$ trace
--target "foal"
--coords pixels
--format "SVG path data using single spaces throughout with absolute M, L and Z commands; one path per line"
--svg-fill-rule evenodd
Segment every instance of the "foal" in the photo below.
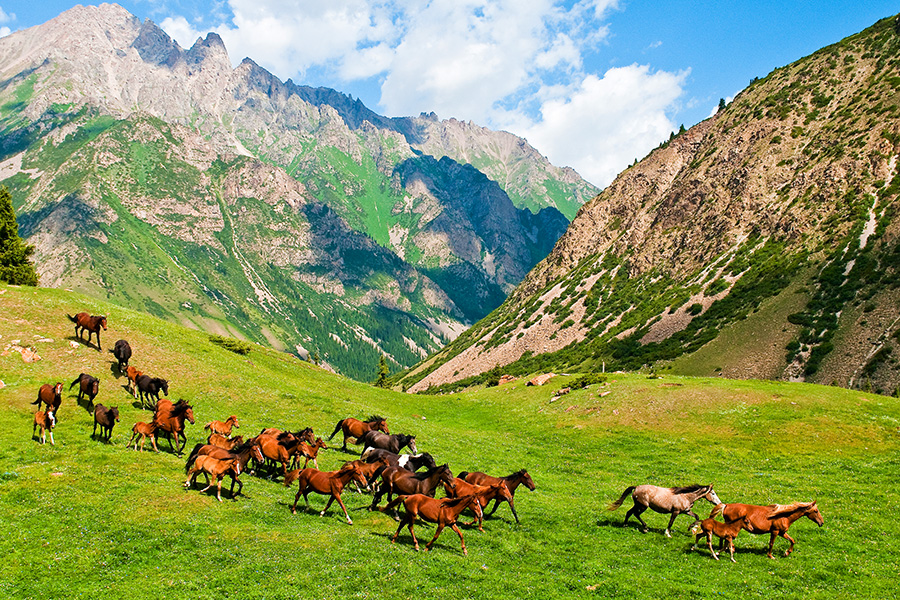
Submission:
M 185 482 L 183 487 L 187 488 L 193 485 L 196 480 L 198 474 L 203 473 L 207 480 L 207 486 L 201 492 L 207 491 L 213 484 L 213 478 L 217 484 L 217 500 L 221 503 L 221 483 L 223 476 L 229 473 L 234 473 L 234 478 L 241 473 L 240 462 L 237 457 L 226 460 L 220 460 L 208 455 L 199 455 L 188 473 L 188 478 Z
M 692 527 L 691 532 L 696 534 L 695 542 L 691 549 L 696 549 L 698 543 L 702 537 L 705 537 L 709 548 L 713 558 L 719 560 L 717 553 L 714 550 L 711 542 L 713 534 L 721 539 L 722 543 L 726 544 L 730 552 L 730 557 L 732 562 L 736 562 L 734 558 L 734 540 L 743 528 L 748 524 L 748 519 L 746 515 L 739 519 L 728 523 L 724 523 L 717 521 L 713 518 L 708 518 L 699 522 Z
M 37 411 L 34 416 L 33 427 L 33 438 L 35 434 L 36 427 L 40 427 L 40 436 L 41 444 L 44 444 L 46 440 L 46 434 L 49 430 L 51 445 L 55 445 L 52 430 L 56 423 L 56 421 L 52 407 L 51 407 L 46 411 Z
M 151 441 L 154 451 L 159 452 L 156 442 L 155 432 L 157 427 L 155 423 L 148 424 L 143 422 L 138 422 L 132 427 L 133 435 L 125 447 L 130 447 L 134 441 L 134 449 L 138 451 L 138 441 L 140 441 L 140 450 L 142 453 L 145 441 L 148 437 Z

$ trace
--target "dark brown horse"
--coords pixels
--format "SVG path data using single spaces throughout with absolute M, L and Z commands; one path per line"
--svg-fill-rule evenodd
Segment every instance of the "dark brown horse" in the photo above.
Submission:
M 376 415 L 372 415 L 365 421 L 361 421 L 354 418 L 347 418 L 338 422 L 328 441 L 331 441 L 338 431 L 342 430 L 344 438 L 342 448 L 343 451 L 347 451 L 347 442 L 348 438 L 355 438 L 357 445 L 362 435 L 369 431 L 379 430 L 386 434 L 390 434 L 385 419 Z
M 168 394 L 168 384 L 167 380 L 160 378 L 154 378 L 142 373 L 136 379 L 135 383 L 140 396 L 141 407 L 154 407 L 154 401 L 157 405 L 162 401 L 158 398 L 161 390 L 166 397 Z
M 476 516 L 474 520 L 466 525 L 478 524 L 478 530 L 483 532 L 483 510 L 491 500 L 500 501 L 511 502 L 513 497 L 504 480 L 491 485 L 479 485 L 466 482 L 464 479 L 457 477 L 453 488 L 445 487 L 448 497 L 460 497 L 468 495 L 472 495 L 476 496 L 481 510 L 476 511 Z
M 109 350 L 117 360 L 117 368 L 119 373 L 123 374 L 128 366 L 129 361 L 132 355 L 132 350 L 129 343 L 123 339 L 119 339 L 115 344 L 113 349 Z
M 789 556 L 793 550 L 795 541 L 787 534 L 787 530 L 793 522 L 803 517 L 808 517 L 820 527 L 824 524 L 824 520 L 817 506 L 816 500 L 811 502 L 797 502 L 786 505 L 773 505 L 763 506 L 744 504 L 718 504 L 711 512 L 710 519 L 721 513 L 726 522 L 735 521 L 747 516 L 747 524 L 743 526 L 750 534 L 771 534 L 767 554 L 768 558 L 773 558 L 772 551 L 776 538 L 780 536 L 789 541 L 790 546 L 783 556 Z
M 30 404 L 37 405 L 39 410 L 42 404 L 43 404 L 52 411 L 55 418 L 61 403 L 61 394 L 63 387 L 62 382 L 58 382 L 54 385 L 44 384 L 39 389 L 37 400 Z
M 157 404 L 153 422 L 159 430 L 167 432 L 171 437 L 169 438 L 170 448 L 172 450 L 172 437 L 176 438 L 174 451 L 180 455 L 182 452 L 181 439 L 186 445 L 185 425 L 184 423 L 187 419 L 191 424 L 195 423 L 192 406 L 184 400 L 180 400 L 174 404 L 170 400 L 162 399 Z
M 416 473 L 401 468 L 389 467 L 382 471 L 382 483 L 377 493 L 374 495 L 370 510 L 376 510 L 379 502 L 386 493 L 388 502 L 391 502 L 393 494 L 422 494 L 433 496 L 438 485 L 443 484 L 451 488 L 455 486 L 454 478 L 447 464 L 444 464 L 422 473 Z
M 93 414 L 94 416 L 94 425 L 92 437 L 96 435 L 97 426 L 100 425 L 100 439 L 110 440 L 114 424 L 119 421 L 119 412 L 117 407 L 108 408 L 101 404 L 97 404 L 94 408 Z
M 387 450 L 398 454 L 402 448 L 408 447 L 412 454 L 417 454 L 416 439 L 414 435 L 400 434 L 386 434 L 379 431 L 369 431 L 362 435 L 356 442 L 364 445 L 364 451 L 370 448 L 375 448 Z
M 300 496 L 303 495 L 307 507 L 309 507 L 308 496 L 309 492 L 330 496 L 325 508 L 320 512 L 320 517 L 324 515 L 334 500 L 337 500 L 343 511 L 348 523 L 352 525 L 352 521 L 340 496 L 342 490 L 351 480 L 360 485 L 365 485 L 365 481 L 359 469 L 354 465 L 347 465 L 336 471 L 324 472 L 310 468 L 290 472 L 285 478 L 285 485 L 289 486 L 294 480 L 298 481 L 299 488 L 293 505 L 291 509 L 292 513 L 296 515 L 296 507 Z
M 414 533 L 413 524 L 417 517 L 430 522 L 437 524 L 436 532 L 431 541 L 426 544 L 426 551 L 430 549 L 445 527 L 450 526 L 460 537 L 463 554 L 467 556 L 467 551 L 462 533 L 458 527 L 457 521 L 462 511 L 471 506 L 478 514 L 482 511 L 476 496 L 468 495 L 456 498 L 435 499 L 421 494 L 400 496 L 385 508 L 392 508 L 402 502 L 405 508 L 405 512 L 391 541 L 395 543 L 403 527 L 407 526 L 413 539 L 415 550 L 419 551 L 419 545 Z
M 79 391 L 77 400 L 79 404 L 83 401 L 85 395 L 87 395 L 91 405 L 99 391 L 99 379 L 90 375 L 82 372 L 70 385 L 70 390 L 77 384 L 79 384 Z
M 513 498 L 518 485 L 523 484 L 531 491 L 535 491 L 535 485 L 531 477 L 525 469 L 522 469 L 505 477 L 493 477 L 481 472 L 462 472 L 457 476 L 469 483 L 480 485 L 493 485 L 501 482 L 505 483 L 510 493 L 511 497 L 508 501 L 503 498 L 496 498 L 492 508 L 485 516 L 492 516 L 501 502 L 508 502 L 515 519 L 518 524 L 519 520 L 514 505 Z
M 86 330 L 89 334 L 87 344 L 89 345 L 93 334 L 96 333 L 97 337 L 97 350 L 101 351 L 100 338 L 100 329 L 107 330 L 107 320 L 106 316 L 102 316 L 90 315 L 86 312 L 82 312 L 75 315 L 74 317 L 67 314 L 68 319 L 75 324 L 75 333 L 77 338 L 82 339 L 82 333 Z
M 630 517 L 634 516 L 641 524 L 643 533 L 648 532 L 648 527 L 640 516 L 648 507 L 658 513 L 672 515 L 665 531 L 666 537 L 671 537 L 670 531 L 677 515 L 686 514 L 694 517 L 694 524 L 701 519 L 692 511 L 693 504 L 702 497 L 715 505 L 720 504 L 720 500 L 714 491 L 712 485 L 702 485 L 696 484 L 683 487 L 667 488 L 646 484 L 627 488 L 618 499 L 609 506 L 609 510 L 615 510 L 622 504 L 627 496 L 631 493 L 634 503 L 633 507 L 627 512 L 623 525 L 624 528 Z
M 405 454 L 401 455 L 390 451 L 378 448 L 369 448 L 361 454 L 361 459 L 371 463 L 381 459 L 387 460 L 388 466 L 399 467 L 412 471 L 416 471 L 423 467 L 431 469 L 437 466 L 432 456 L 427 452 L 420 454 Z

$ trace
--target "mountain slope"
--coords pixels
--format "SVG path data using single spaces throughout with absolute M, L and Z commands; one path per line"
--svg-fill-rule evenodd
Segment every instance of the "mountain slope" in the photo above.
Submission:
M 402 380 L 413 391 L 477 376 L 498 364 L 510 371 L 659 367 L 694 373 L 796 379 L 894 391 L 900 383 L 896 359 L 891 354 L 900 322 L 897 285 L 900 280 L 900 223 L 896 217 L 900 187 L 897 161 L 900 139 L 900 24 L 895 16 L 752 83 L 727 108 L 650 153 L 582 209 L 550 255 L 533 270 L 503 306 Z M 730 336 L 730 345 L 714 342 L 721 332 Z
M 35 244 L 42 285 L 72 287 L 183 322 L 270 344 L 305 356 L 316 353 L 341 372 L 360 378 L 371 378 L 380 353 L 386 353 L 394 369 L 413 364 L 500 304 L 566 228 L 567 220 L 555 207 L 571 211 L 596 190 L 569 170 L 556 169 L 519 138 L 466 125 L 473 139 L 443 146 L 434 158 L 423 149 L 461 124 L 429 118 L 386 119 L 334 90 L 308 88 L 279 80 L 247 58 L 233 69 L 221 39 L 212 33 L 184 51 L 151 21 L 141 22 L 117 5 L 76 7 L 47 23 L 0 39 L 0 181 L 11 189 L 24 233 Z

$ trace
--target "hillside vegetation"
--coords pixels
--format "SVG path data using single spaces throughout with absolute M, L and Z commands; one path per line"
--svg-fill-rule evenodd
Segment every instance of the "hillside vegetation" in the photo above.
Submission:
M 891 597 L 900 557 L 893 541 L 900 531 L 893 509 L 900 501 L 895 482 L 900 452 L 900 406 L 894 398 L 818 385 L 610 373 L 607 381 L 550 401 L 554 391 L 578 378 L 574 375 L 556 377 L 543 387 L 525 387 L 524 381 L 447 396 L 416 396 L 378 389 L 335 376 L 291 356 L 254 345 L 246 356 L 228 351 L 202 333 L 67 291 L 0 286 L 0 404 L 0 551 L 6 559 L 0 575 L 0 595 L 12 598 L 128 598 L 252 596 L 262 598 L 559 598 L 586 597 L 807 598 Z M 134 405 L 105 350 L 122 337 L 135 348 L 131 364 L 170 380 L 170 397 L 190 400 L 198 421 L 187 429 L 189 445 L 201 440 L 203 423 L 237 414 L 245 437 L 269 426 L 329 433 L 340 418 L 378 413 L 387 417 L 392 432 L 417 434 L 419 446 L 455 471 L 478 469 L 501 476 L 526 467 L 538 486 L 534 493 L 520 487 L 515 497 L 521 524 L 517 526 L 505 506 L 485 522 L 485 533 L 464 527 L 469 556 L 462 556 L 456 535 L 445 530 L 431 553 L 414 553 L 407 532 L 390 545 L 396 523 L 387 515 L 361 510 L 370 500 L 344 493 L 355 525 L 348 526 L 336 508 L 320 519 L 324 498 L 311 495 L 312 512 L 289 513 L 295 490 L 245 474 L 244 497 L 219 503 L 212 496 L 182 489 L 184 459 L 169 454 L 125 450 L 132 423 L 151 418 Z M 645 512 L 651 533 L 619 527 L 630 502 L 612 514 L 605 507 L 628 486 L 648 482 L 669 486 L 711 482 L 724 502 L 783 503 L 816 499 L 826 521 L 821 529 L 805 518 L 789 530 L 798 543 L 791 558 L 766 559 L 767 537 L 738 536 L 736 563 L 712 561 L 706 551 L 689 552 L 688 517 L 678 517 L 672 540 L 661 535 L 668 517 Z M 82 371 L 101 377 L 99 404 L 119 406 L 122 416 L 109 445 L 91 439 L 91 418 L 67 386 Z M 60 381 L 66 385 L 54 447 L 31 439 L 32 402 L 41 383 Z M 101 352 L 76 341 L 65 314 L 83 310 L 110 317 Z M 42 360 L 25 364 L 18 352 L 4 352 L 13 343 L 34 347 Z M 319 458 L 324 470 L 356 456 L 328 449 Z M 424 524 L 416 529 L 424 543 L 434 532 Z M 696 507 L 704 517 L 712 507 L 704 502 Z
M 900 198 L 900 21 L 894 16 L 755 81 L 715 115 L 665 143 L 623 173 L 597 197 L 583 207 L 551 254 L 531 272 L 505 303 L 435 356 L 396 380 L 407 390 L 472 383 L 497 364 L 514 374 L 543 370 L 637 369 L 647 365 L 677 373 L 800 380 L 892 393 L 900 389 L 900 369 L 894 353 L 900 321 L 900 222 L 897 217 Z M 709 346 L 722 335 L 732 342 Z M 705 358 L 690 358 L 705 347 Z

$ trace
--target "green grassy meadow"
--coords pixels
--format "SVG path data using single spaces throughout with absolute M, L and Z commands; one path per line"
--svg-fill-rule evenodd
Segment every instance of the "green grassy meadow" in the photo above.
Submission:
M 552 394 L 576 376 L 559 376 L 543 387 L 525 387 L 525 378 L 500 387 L 444 396 L 417 396 L 383 390 L 335 376 L 285 354 L 256 346 L 244 357 L 209 342 L 208 335 L 66 291 L 0 286 L 0 354 L 13 340 L 36 348 L 43 360 L 26 365 L 15 351 L 0 358 L 0 553 L 0 596 L 12 598 L 612 598 L 886 598 L 895 595 L 900 566 L 897 475 L 900 471 L 900 400 L 833 387 L 763 381 L 611 374 L 608 381 L 550 401 Z M 325 497 L 310 495 L 313 511 L 290 512 L 296 489 L 245 474 L 243 497 L 218 503 L 213 495 L 183 489 L 185 459 L 172 455 L 163 439 L 160 454 L 125 449 L 133 423 L 152 419 L 125 391 L 107 350 L 121 337 L 134 347 L 133 366 L 170 380 L 170 399 L 186 398 L 194 405 L 196 424 L 187 428 L 189 447 L 205 438 L 204 423 L 236 414 L 247 437 L 270 425 L 294 430 L 308 425 L 326 437 L 340 418 L 383 414 L 393 433 L 417 434 L 420 451 L 428 451 L 455 471 L 480 470 L 501 476 L 526 467 L 538 487 L 533 493 L 521 486 L 515 495 L 520 526 L 505 506 L 485 522 L 485 532 L 463 528 L 469 555 L 463 557 L 456 534 L 446 529 L 430 553 L 416 553 L 405 529 L 396 545 L 389 543 L 397 525 L 389 515 L 364 510 L 371 498 L 348 491 L 343 496 L 355 524 L 346 524 L 337 504 L 321 519 Z M 768 503 L 817 500 L 826 524 L 821 528 L 804 518 L 789 529 L 797 544 L 791 558 L 781 556 L 788 542 L 776 541 L 776 560 L 765 558 L 768 536 L 739 535 L 735 563 L 711 560 L 707 551 L 690 552 L 689 517 L 678 517 L 672 540 L 661 535 L 669 517 L 646 511 L 650 534 L 620 526 L 631 501 L 612 513 L 605 506 L 634 484 L 682 485 L 711 482 L 724 502 Z M 91 438 L 92 419 L 67 386 L 83 371 L 101 378 L 98 404 L 118 405 L 122 416 L 109 445 Z M 41 445 L 31 437 L 33 402 L 41 383 L 65 383 L 54 447 Z M 64 315 L 82 311 L 108 314 L 110 329 L 102 334 L 103 353 L 80 343 L 72 347 L 73 326 Z M 319 455 L 322 469 L 332 469 L 357 455 L 328 449 Z M 434 533 L 433 525 L 416 527 L 422 546 Z M 694 508 L 705 517 L 712 507 L 702 499 Z

